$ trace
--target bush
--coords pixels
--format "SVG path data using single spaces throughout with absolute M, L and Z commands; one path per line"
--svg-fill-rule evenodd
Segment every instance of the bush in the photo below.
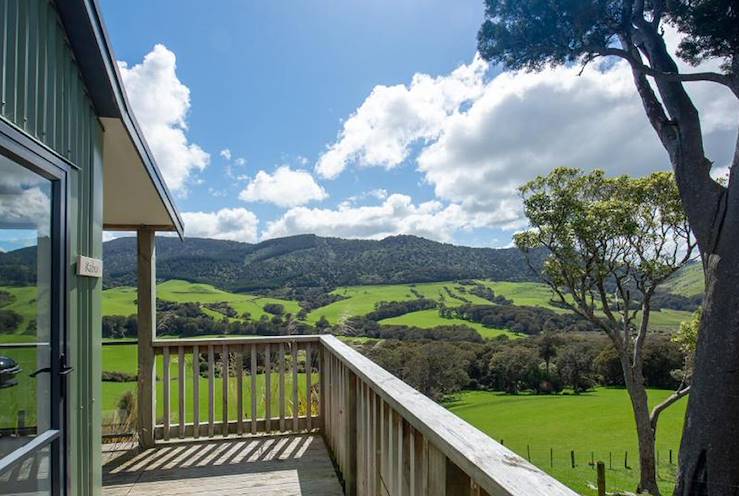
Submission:
M 284 314 L 285 310 L 284 305 L 276 303 L 268 303 L 263 306 L 264 311 L 273 315 L 280 316 Z
M 493 354 L 489 365 L 493 386 L 510 394 L 515 394 L 524 390 L 538 390 L 540 384 L 545 377 L 541 367 L 541 360 L 536 350 L 518 344 L 517 346 L 507 347 Z
M 6 309 L 0 309 L 0 333 L 9 333 L 13 332 L 18 329 L 19 326 L 23 319 L 21 315 L 16 312 L 12 310 Z
M 554 363 L 557 369 L 557 372 L 564 386 L 572 388 L 576 394 L 592 389 L 597 383 L 595 371 L 593 365 L 594 360 L 599 352 L 590 343 L 574 341 L 567 344 L 558 351 Z
M 365 316 L 367 319 L 377 321 L 402 315 L 409 313 L 423 310 L 432 309 L 437 307 L 437 301 L 425 298 L 417 298 L 413 300 L 385 302 L 385 301 L 378 302 L 375 306 L 375 310 L 369 313 Z
M 114 371 L 102 371 L 102 382 L 116 382 L 120 383 L 129 382 L 137 382 L 137 374 L 132 374 L 124 372 Z

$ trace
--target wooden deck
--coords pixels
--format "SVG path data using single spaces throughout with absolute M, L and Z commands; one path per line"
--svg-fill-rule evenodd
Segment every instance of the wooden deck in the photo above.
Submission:
M 231 495 L 288 496 L 292 495 L 323 496 L 341 496 L 343 492 L 321 436 L 307 434 L 234 439 L 171 442 L 143 451 L 126 446 L 106 447 L 103 454 L 103 495 L 108 496 Z

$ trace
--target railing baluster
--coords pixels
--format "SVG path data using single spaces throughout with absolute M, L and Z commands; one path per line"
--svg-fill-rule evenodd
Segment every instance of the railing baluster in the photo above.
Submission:
M 409 425 L 409 474 L 408 478 L 409 480 L 409 492 L 410 496 L 415 496 L 416 492 L 415 490 L 416 484 L 416 472 L 415 449 L 415 435 L 414 428 Z
M 193 438 L 199 438 L 199 413 L 200 401 L 199 394 L 200 372 L 200 364 L 199 347 L 194 344 L 193 349 L 192 367 L 193 369 Z
M 209 387 L 208 396 L 208 437 L 214 437 L 214 405 L 215 401 L 214 366 L 214 350 L 212 345 L 208 345 L 208 389 Z
M 224 344 L 222 348 L 222 424 L 222 435 L 227 438 L 229 431 L 229 416 L 228 412 L 229 406 L 229 356 L 228 345 Z
M 179 402 L 178 400 L 179 408 L 178 412 L 179 428 L 179 438 L 185 438 L 186 402 L 185 384 L 186 378 L 185 355 L 183 346 L 178 346 L 178 370 Z
M 370 462 L 372 465 L 372 486 L 371 490 L 373 495 L 377 494 L 377 478 L 378 480 L 377 464 L 377 396 L 373 390 L 372 393 L 372 458 Z
M 285 406 L 286 401 L 285 396 L 285 358 L 284 345 L 281 341 L 279 344 L 279 404 L 280 426 L 280 431 L 285 432 Z
M 257 351 L 256 344 L 252 344 L 251 347 L 251 415 L 251 431 L 254 435 L 257 431 L 257 397 L 258 393 L 257 388 Z
M 402 496 L 403 494 L 403 446 L 404 436 L 403 427 L 403 419 L 401 415 L 398 415 L 397 422 L 397 475 L 396 481 L 397 495 Z
M 306 427 L 309 432 L 312 428 L 312 372 L 311 349 L 310 343 L 306 343 L 305 348 L 305 362 L 306 386 Z
M 394 454 L 395 446 L 393 442 L 393 433 L 394 429 L 393 414 L 391 407 L 388 404 L 388 417 L 387 421 L 388 439 L 388 445 L 387 443 L 388 450 L 387 455 L 388 459 L 386 473 L 386 483 L 394 496 L 396 494 L 394 473 L 395 475 Z
M 386 468 L 388 459 L 387 444 L 387 425 L 385 419 L 385 405 L 384 400 L 380 399 L 379 404 L 380 430 L 379 434 L 380 438 L 380 458 L 379 473 L 381 489 L 381 493 L 383 491 L 382 487 L 385 487 L 384 491 L 389 491 L 390 488 L 387 485 Z
M 244 431 L 243 426 L 244 413 L 243 404 L 243 384 L 244 362 L 243 347 L 236 347 L 236 359 L 235 370 L 237 394 L 237 434 L 242 435 Z
M 429 444 L 428 439 L 424 436 L 421 444 L 422 448 L 421 476 L 421 494 L 424 495 L 429 494 L 429 484 L 430 480 L 429 469 Z
M 269 342 L 265 346 L 264 370 L 265 378 L 265 432 L 271 432 L 271 400 L 272 402 L 271 379 L 272 372 L 271 369 L 271 348 Z
M 299 351 L 297 342 L 291 342 L 291 355 L 293 367 L 292 382 L 292 391 L 293 405 L 292 409 L 293 421 L 293 425 L 292 430 L 296 433 L 299 429 L 299 401 L 298 378 L 298 357 Z
M 365 445 L 365 461 L 363 465 L 365 473 L 365 486 L 367 491 L 369 492 L 371 488 L 372 471 L 371 473 L 373 455 L 372 450 L 371 408 L 370 389 L 368 385 L 362 382 L 364 392 L 363 397 L 363 411 L 364 430 L 363 438 Z
M 447 475 L 446 466 L 447 463 L 446 456 L 433 445 L 429 442 L 427 455 L 428 465 L 428 494 L 431 496 L 446 496 Z
M 170 420 L 170 351 L 169 347 L 165 347 L 163 351 L 163 436 L 164 440 L 169 440 Z

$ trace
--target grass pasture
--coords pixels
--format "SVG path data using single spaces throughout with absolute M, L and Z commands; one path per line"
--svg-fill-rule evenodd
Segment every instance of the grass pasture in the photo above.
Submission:
M 228 302 L 240 315 L 248 311 L 256 320 L 266 313 L 262 307 L 270 302 L 284 305 L 286 312 L 297 313 L 299 309 L 298 303 L 294 301 L 244 294 L 233 293 L 218 289 L 210 285 L 194 283 L 178 280 L 170 280 L 157 285 L 157 298 L 180 303 L 194 302 L 203 304 L 208 303 Z M 128 287 L 118 287 L 103 291 L 103 315 L 121 315 L 128 316 L 136 313 L 136 288 Z M 220 319 L 222 314 L 204 309 L 205 312 Z
M 421 328 L 430 328 L 445 325 L 449 326 L 454 325 L 463 325 L 474 329 L 484 338 L 494 338 L 503 335 L 513 338 L 519 337 L 517 334 L 506 329 L 500 329 L 488 328 L 479 323 L 467 321 L 462 319 L 449 319 L 440 317 L 437 309 L 430 309 L 410 313 L 380 321 L 381 324 L 414 326 Z
M 473 294 L 460 292 L 455 288 L 459 285 L 451 280 L 446 282 L 388 285 L 374 285 L 339 287 L 333 293 L 346 298 L 310 312 L 307 319 L 310 322 L 317 322 L 323 315 L 330 323 L 337 323 L 349 317 L 364 315 L 374 310 L 376 304 L 382 301 L 403 301 L 412 300 L 418 297 L 411 291 L 414 290 L 426 298 L 438 300 L 443 296 L 447 306 L 457 306 L 467 303 L 458 297 L 464 298 L 471 303 L 480 304 L 489 304 L 488 301 Z M 451 297 L 444 288 L 448 289 L 457 297 Z
M 702 265 L 698 262 L 689 265 L 676 273 L 667 281 L 668 285 L 668 290 L 672 293 L 689 297 L 703 293 L 704 289 L 704 275 Z
M 592 392 L 579 395 L 506 395 L 501 393 L 478 391 L 463 392 L 444 405 L 451 411 L 525 458 L 530 454 L 533 463 L 580 493 L 586 495 L 595 495 L 596 471 L 589 463 L 592 457 L 606 463 L 607 493 L 633 492 L 638 482 L 638 454 L 634 423 L 627 392 L 622 389 L 599 388 Z M 664 494 L 670 494 L 674 482 L 678 450 L 687 400 L 683 399 L 662 413 L 657 430 L 657 447 L 660 459 L 659 470 L 660 484 Z M 650 390 L 650 399 L 653 404 L 665 398 L 672 391 Z M 571 469 L 570 450 L 575 450 L 576 467 Z M 628 451 L 628 469 L 624 467 L 624 454 Z M 669 449 L 673 449 L 673 465 L 669 463 Z M 552 466 L 550 459 L 551 452 L 554 462 Z

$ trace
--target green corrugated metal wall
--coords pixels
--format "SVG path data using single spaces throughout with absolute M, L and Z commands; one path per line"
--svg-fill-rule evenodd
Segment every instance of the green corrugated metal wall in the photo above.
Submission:
M 68 176 L 68 231 L 70 251 L 68 268 L 70 285 L 67 297 L 68 317 L 67 323 L 69 362 L 75 369 L 69 383 L 68 407 L 69 415 L 68 428 L 71 493 L 75 495 L 99 494 L 101 490 L 100 434 L 100 374 L 101 280 L 74 276 L 74 261 L 78 255 L 102 258 L 102 130 L 69 46 L 54 4 L 48 0 L 0 0 L 0 115 L 75 166 Z
M 91 156 L 91 141 L 98 125 L 93 107 L 85 91 L 85 87 L 76 65 L 54 6 L 47 0 L 0 0 L 2 24 L 0 28 L 0 53 L 2 72 L 0 79 L 1 114 L 16 125 L 48 146 L 73 163 L 80 165 L 89 163 Z

